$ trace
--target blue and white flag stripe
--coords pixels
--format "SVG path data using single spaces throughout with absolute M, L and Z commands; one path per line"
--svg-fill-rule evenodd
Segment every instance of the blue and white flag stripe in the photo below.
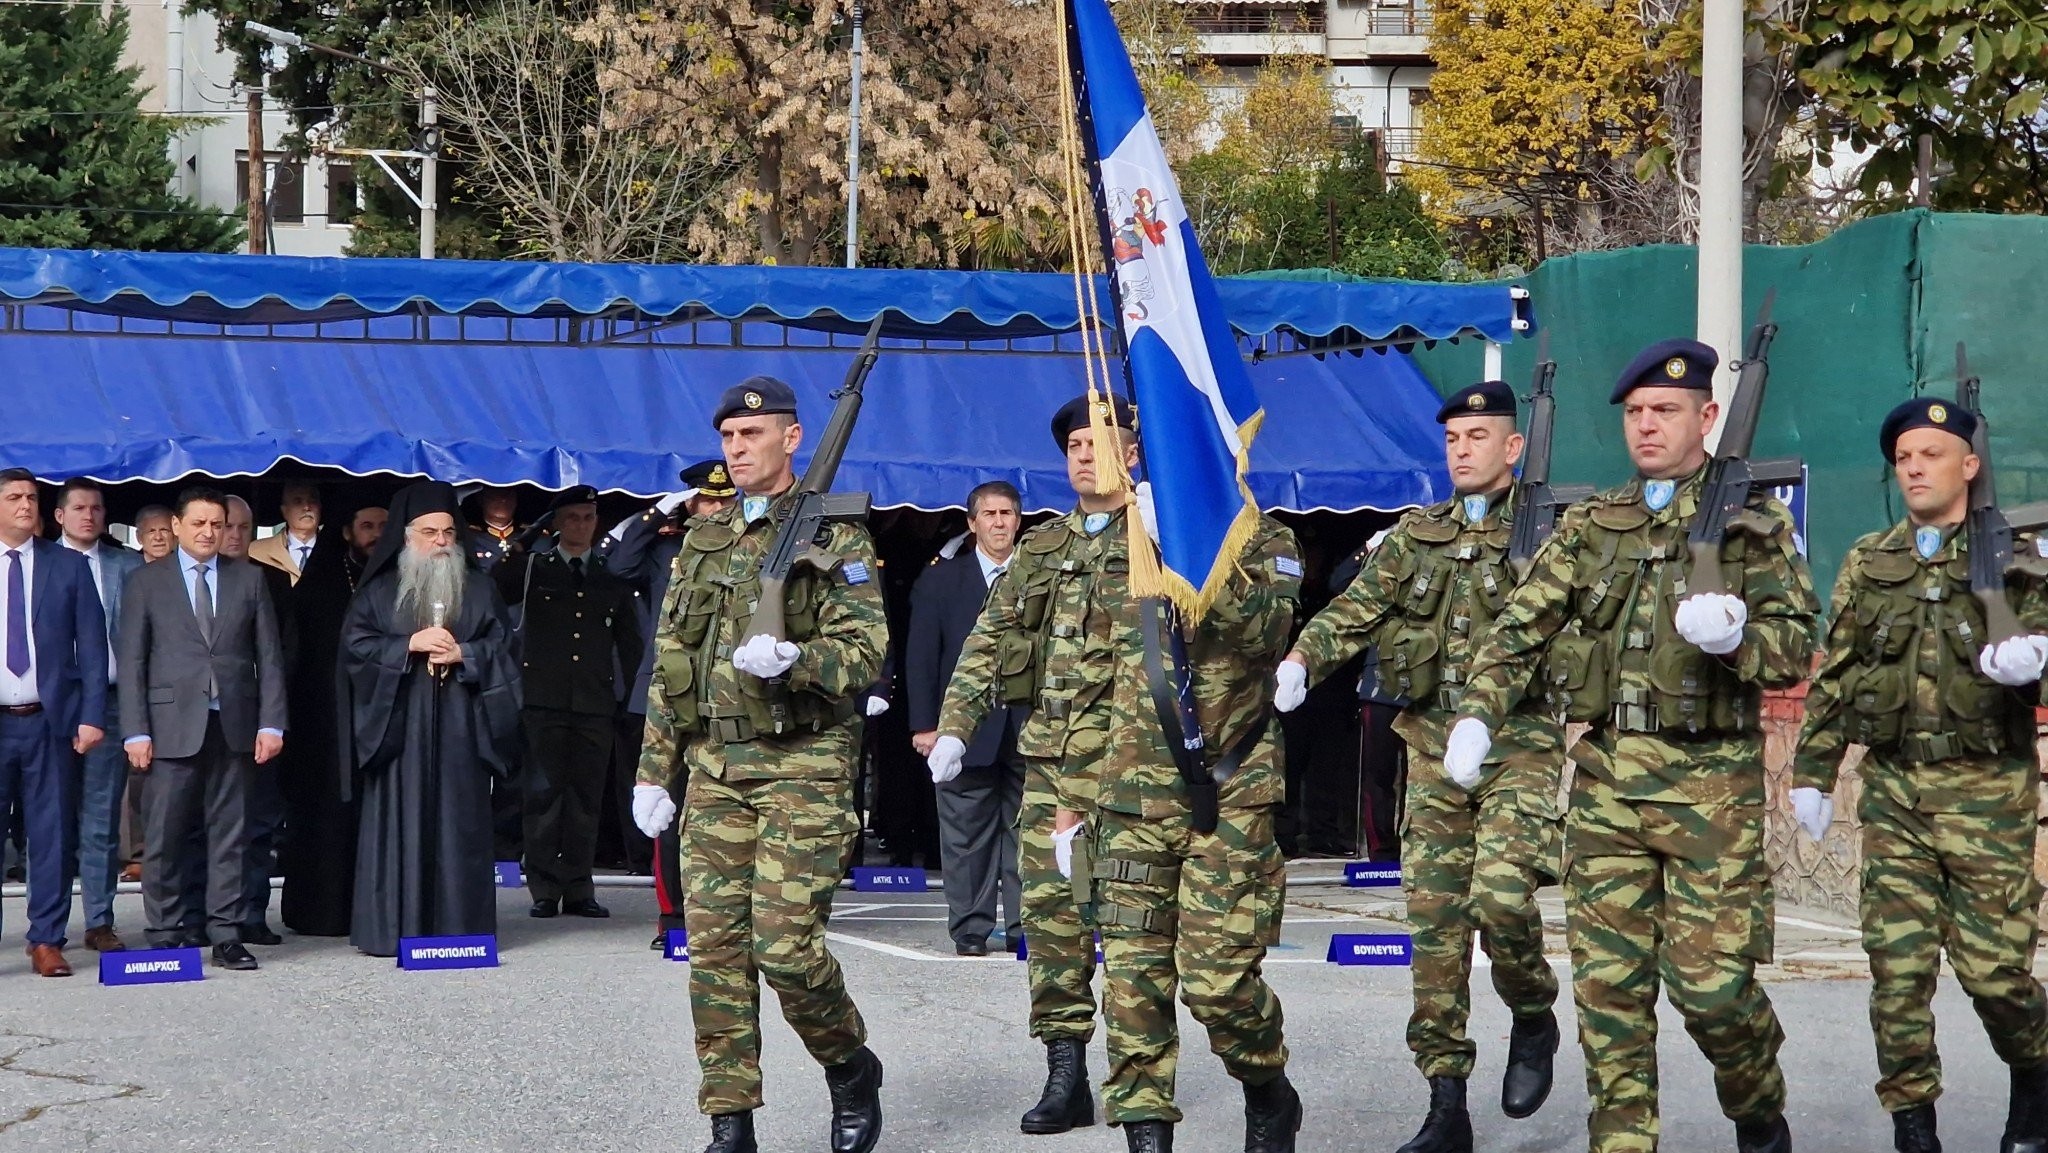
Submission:
M 1262 413 L 1107 0 L 1070 0 L 1088 109 L 1110 240 L 1109 266 L 1116 280 L 1127 359 L 1144 441 L 1147 478 L 1152 484 L 1168 595 L 1199 614 L 1227 574 L 1258 513 L 1242 477 L 1249 445 Z

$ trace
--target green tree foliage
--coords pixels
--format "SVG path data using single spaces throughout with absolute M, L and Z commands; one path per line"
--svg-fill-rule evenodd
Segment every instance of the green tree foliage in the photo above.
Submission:
M 61 5 L 0 5 L 0 246 L 187 251 L 230 251 L 241 241 L 241 223 L 169 192 L 175 169 L 167 148 L 177 125 L 172 119 L 141 113 L 138 69 L 122 67 L 120 58 L 128 33 L 126 9 Z

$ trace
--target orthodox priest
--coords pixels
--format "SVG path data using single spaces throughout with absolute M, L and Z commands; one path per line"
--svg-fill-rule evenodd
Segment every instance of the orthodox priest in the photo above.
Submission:
M 495 932 L 490 781 L 512 769 L 518 737 L 519 677 L 504 605 L 473 560 L 454 488 L 442 482 L 421 482 L 398 493 L 390 508 L 389 526 L 369 560 L 344 622 L 339 668 L 341 765 L 345 788 L 361 799 L 351 942 L 370 955 L 395 956 L 401 937 L 480 934 Z

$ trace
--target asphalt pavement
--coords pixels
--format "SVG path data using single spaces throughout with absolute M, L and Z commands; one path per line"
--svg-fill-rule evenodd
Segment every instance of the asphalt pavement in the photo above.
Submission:
M 685 967 L 649 950 L 655 904 L 649 889 L 602 889 L 611 920 L 527 919 L 523 892 L 500 890 L 502 966 L 489 970 L 407 973 L 331 939 L 296 938 L 258 953 L 264 969 L 248 974 L 211 970 L 202 982 L 107 989 L 94 982 L 91 953 L 73 946 L 74 979 L 36 979 L 21 949 L 22 901 L 0 901 L 0 1153 L 105 1150 L 698 1150 L 708 1129 L 697 1113 Z M 1122 1135 L 1103 1126 L 1061 1137 L 1023 1138 L 1015 1125 L 1043 1080 L 1043 1049 L 1026 1035 L 1024 965 L 1008 955 L 953 957 L 939 894 L 842 894 L 831 936 L 886 1069 L 884 1150 L 1123 1149 Z M 1307 1103 L 1302 1151 L 1394 1151 L 1418 1125 L 1426 1093 L 1402 1040 L 1409 1002 L 1406 969 L 1332 966 L 1323 960 L 1330 933 L 1398 931 L 1398 894 L 1314 883 L 1332 869 L 1297 868 L 1284 939 L 1266 970 L 1285 1005 L 1292 1077 Z M 1853 929 L 1784 909 L 1769 990 L 1785 1024 L 1791 1122 L 1801 1151 L 1888 1150 L 1891 1131 L 1869 1088 L 1876 1071 L 1865 1011 L 1867 987 Z M 1535 1119 L 1513 1122 L 1496 1105 L 1508 1020 L 1481 973 L 1473 1029 L 1482 1051 L 1472 1088 L 1479 1150 L 1582 1150 L 1585 1101 L 1580 1053 L 1568 1039 L 1552 1100 Z M 1944 1141 L 1951 1150 L 1995 1150 L 2005 1108 L 2006 1079 L 1961 992 L 1945 979 L 1938 1003 L 1949 1089 L 1940 1106 Z M 767 1104 L 756 1119 L 764 1151 L 824 1151 L 824 1080 L 764 993 Z M 1714 1103 L 1709 1069 L 1667 1007 L 1660 1030 L 1666 1151 L 1732 1149 L 1732 1130 Z M 1178 1150 L 1211 1153 L 1241 1148 L 1241 1096 L 1184 1012 Z M 116 912 L 124 928 L 140 925 L 140 898 L 123 895 Z M 1547 899 L 1553 948 L 1563 946 L 1553 890 Z M 1094 1078 L 1105 1070 L 1100 1034 L 1088 1057 Z

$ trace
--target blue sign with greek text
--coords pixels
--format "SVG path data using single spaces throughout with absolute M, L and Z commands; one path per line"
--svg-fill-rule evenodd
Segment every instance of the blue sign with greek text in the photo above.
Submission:
M 503 888 L 520 888 L 524 884 L 519 861 L 500 861 L 495 863 L 496 885 Z
M 1405 966 L 1410 964 L 1412 959 L 1411 938 L 1405 934 L 1336 934 L 1331 937 L 1326 961 L 1346 966 L 1363 965 Z
M 1344 883 L 1349 887 L 1398 887 L 1401 883 L 1401 870 L 1398 862 L 1351 861 L 1344 864 Z
M 130 985 L 198 981 L 204 978 L 202 951 L 198 948 L 168 948 L 102 953 L 99 959 L 100 982 L 104 985 Z
M 671 961 L 689 962 L 689 957 L 687 942 L 687 931 L 683 929 L 671 929 L 666 932 L 664 939 L 664 956 Z
M 430 970 L 493 967 L 498 965 L 498 947 L 494 934 L 400 938 L 397 962 L 399 967 L 408 970 Z
M 914 867 L 895 867 L 889 868 L 857 867 L 852 870 L 855 892 L 928 892 L 926 869 Z

